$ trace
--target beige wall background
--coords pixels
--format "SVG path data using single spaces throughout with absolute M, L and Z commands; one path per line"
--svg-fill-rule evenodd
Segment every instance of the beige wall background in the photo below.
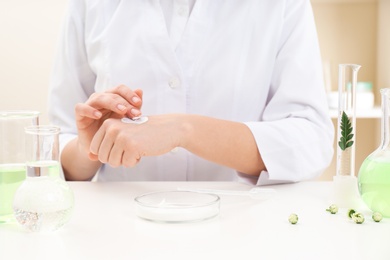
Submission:
M 67 0 L 0 0 L 0 88 L 1 92 L 0 97 L 0 110 L 15 109 L 29 109 L 41 111 L 40 117 L 41 123 L 48 123 L 47 114 L 47 91 L 51 68 L 56 46 L 59 30 L 67 4 Z
M 368 81 L 373 82 L 373 86 L 375 97 L 375 102 L 378 107 L 381 103 L 379 91 L 382 88 L 390 88 L 390 26 L 390 0 L 312 0 L 314 13 L 316 21 L 322 56 L 323 60 L 329 62 L 331 66 L 331 75 L 332 89 L 337 91 L 338 68 L 338 64 L 343 63 L 354 63 L 362 65 L 358 75 L 358 81 Z M 355 174 L 357 175 L 360 167 L 365 158 L 378 147 L 380 142 L 380 119 L 357 118 L 356 133 L 356 147 Z M 330 180 L 335 175 L 337 165 L 335 153 L 332 163 L 320 178 L 322 180 Z M 333 119 L 336 134 L 337 119 Z M 336 139 L 334 145 L 336 150 Z
M 373 87 L 376 94 L 377 92 L 376 87 L 377 47 L 378 43 L 377 36 L 378 3 L 371 1 L 357 1 L 353 2 L 349 1 L 313 1 L 313 9 L 316 21 L 322 57 L 324 61 L 330 63 L 331 85 L 332 90 L 336 91 L 338 88 L 338 64 L 347 63 L 354 63 L 362 66 L 358 74 L 358 80 L 373 82 Z M 378 145 L 377 134 L 378 124 L 378 120 L 374 119 L 360 119 L 356 121 L 356 143 L 355 170 L 358 171 L 363 161 Z M 337 140 L 335 139 L 334 143 L 335 151 L 335 156 L 327 171 L 319 178 L 327 180 L 331 179 L 336 173 L 337 162 L 336 157 Z M 335 127 L 335 137 L 337 136 L 337 118 L 332 120 Z M 375 102 L 380 102 L 379 96 Z
M 41 123 L 48 123 L 47 112 L 47 98 L 49 79 L 60 27 L 64 15 L 68 0 L 0 0 L 0 110 L 11 109 L 33 109 L 41 112 Z M 314 13 L 316 19 L 323 60 L 331 63 L 332 88 L 337 90 L 337 64 L 342 63 L 357 63 L 362 65 L 359 75 L 359 81 L 372 81 L 374 85 L 377 106 L 380 102 L 379 95 L 379 88 L 390 87 L 390 16 L 390 0 L 312 0 Z M 358 149 L 356 157 L 357 170 L 366 156 L 377 147 L 379 131 L 377 119 L 361 119 L 357 123 L 357 136 Z M 334 159 L 329 168 L 320 179 L 329 180 L 335 173 L 337 163 Z M 337 125 L 337 120 L 332 121 Z

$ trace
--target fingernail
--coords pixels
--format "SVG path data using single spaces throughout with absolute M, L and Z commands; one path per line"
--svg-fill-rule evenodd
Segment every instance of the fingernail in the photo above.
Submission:
M 100 118 L 102 114 L 101 112 L 97 111 L 95 111 L 94 114 L 95 117 Z
M 120 104 L 119 105 L 118 103 L 117 108 L 122 111 L 126 109 L 126 107 L 124 105 Z
M 132 102 L 136 103 L 140 102 L 140 98 L 136 96 L 135 95 L 132 99 Z
M 137 116 L 141 114 L 140 110 L 132 108 L 131 111 L 131 113 L 135 116 Z

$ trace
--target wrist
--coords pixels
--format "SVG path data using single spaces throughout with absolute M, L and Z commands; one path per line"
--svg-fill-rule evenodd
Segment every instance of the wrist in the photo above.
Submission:
M 179 124 L 174 128 L 177 130 L 177 147 L 187 148 L 192 136 L 193 136 L 194 128 L 194 117 L 193 115 L 189 115 L 181 114 L 182 115 L 178 115 L 176 122 Z

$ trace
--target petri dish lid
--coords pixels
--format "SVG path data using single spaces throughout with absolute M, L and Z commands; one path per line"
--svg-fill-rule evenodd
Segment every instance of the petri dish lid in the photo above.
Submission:
M 188 191 L 163 191 L 159 192 L 154 192 L 141 195 L 135 198 L 136 210 L 137 216 L 143 219 L 156 222 L 169 223 L 177 223 L 196 222 L 206 220 L 214 217 L 218 215 L 220 210 L 220 198 L 218 195 L 214 194 L 201 193 Z

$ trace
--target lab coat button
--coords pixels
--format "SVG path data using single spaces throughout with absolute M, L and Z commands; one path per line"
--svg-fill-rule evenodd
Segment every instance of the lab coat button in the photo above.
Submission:
M 169 87 L 173 89 L 174 89 L 180 86 L 180 80 L 178 78 L 174 77 L 170 79 L 168 83 Z

